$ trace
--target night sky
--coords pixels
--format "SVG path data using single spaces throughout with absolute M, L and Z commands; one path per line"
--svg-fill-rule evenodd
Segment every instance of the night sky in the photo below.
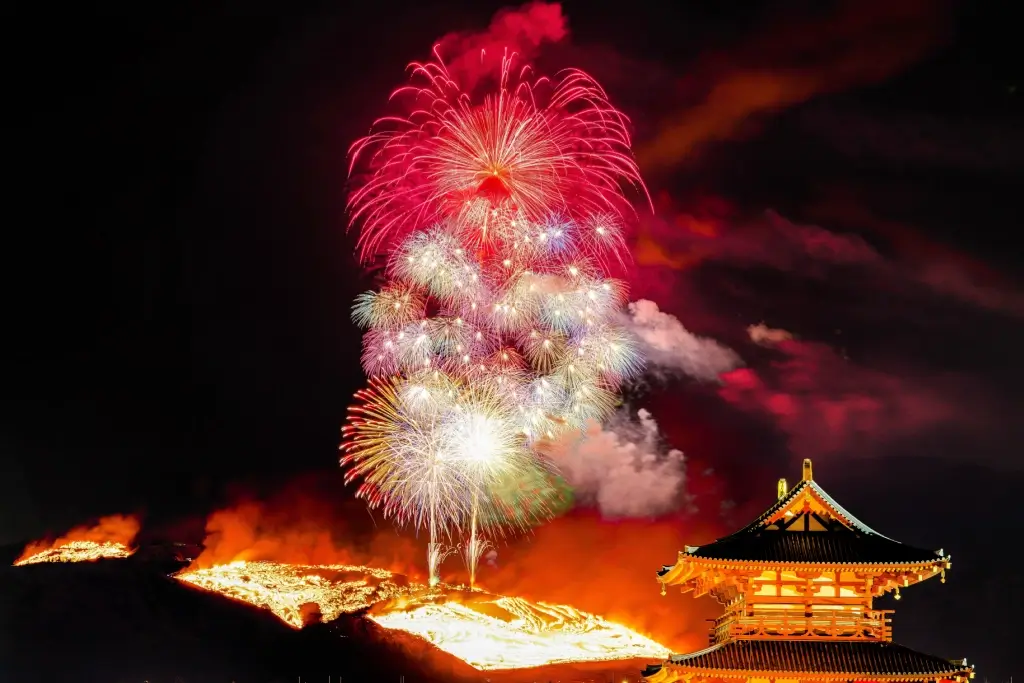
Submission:
M 635 124 L 637 156 L 657 209 L 635 229 L 633 297 L 652 299 L 691 330 L 733 348 L 746 363 L 716 385 L 672 376 L 630 397 L 653 413 L 670 444 L 685 451 L 695 487 L 713 470 L 715 506 L 756 513 L 771 503 L 777 477 L 797 478 L 800 458 L 814 457 L 817 478 L 842 504 L 883 533 L 916 546 L 945 548 L 955 560 L 947 585 L 934 581 L 907 591 L 895 619 L 896 639 L 909 646 L 976 663 L 979 677 L 1001 682 L 1016 672 L 1008 609 L 1024 596 L 1016 558 L 1022 511 L 1024 292 L 1020 286 L 1024 134 L 1019 26 L 994 3 L 888 2 L 565 2 L 570 38 L 536 50 L 539 65 L 584 67 L 598 79 Z M 0 544 L 22 541 L 105 514 L 142 511 L 148 529 L 185 528 L 241 489 L 267 492 L 302 474 L 336 485 L 338 430 L 353 392 L 365 382 L 358 361 L 360 338 L 347 313 L 354 295 L 373 284 L 355 260 L 345 212 L 347 146 L 379 115 L 409 60 L 426 58 L 434 41 L 450 32 L 484 30 L 502 3 L 369 3 L 350 11 L 343 2 L 216 2 L 15 12 L 5 50 L 8 182 L 4 259 L 4 364 L 0 437 Z M 745 328 L 760 322 L 792 333 L 794 340 L 770 349 L 753 343 Z

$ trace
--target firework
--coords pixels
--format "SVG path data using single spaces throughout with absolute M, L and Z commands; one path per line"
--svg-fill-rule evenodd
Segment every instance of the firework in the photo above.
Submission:
M 372 382 L 370 389 L 359 392 L 344 431 L 346 481 L 362 478 L 356 494 L 398 521 L 429 532 L 428 561 L 431 581 L 437 583 L 439 565 L 452 550 L 443 543 L 457 529 L 470 528 L 467 556 L 471 579 L 475 580 L 476 564 L 487 543 L 479 537 L 484 531 L 495 537 L 512 527 L 526 529 L 548 513 L 540 491 L 533 497 L 542 503 L 523 507 L 527 494 L 510 492 L 509 483 L 535 480 L 544 465 L 527 446 L 513 407 L 497 387 L 484 384 L 466 386 L 437 371 L 408 378 L 397 377 Z
M 385 287 L 356 298 L 352 319 L 364 329 L 362 363 L 372 388 L 359 394 L 344 431 L 346 481 L 361 479 L 358 495 L 400 523 L 427 530 L 429 575 L 434 583 L 456 532 L 469 536 L 461 549 L 473 584 L 480 556 L 503 534 L 528 528 L 566 504 L 557 474 L 540 454 L 545 442 L 607 416 L 616 406 L 620 386 L 643 369 L 634 338 L 617 323 L 627 299 L 625 284 L 603 273 L 626 259 L 623 225 L 632 210 L 623 189 L 631 185 L 645 192 L 630 152 L 626 118 L 609 104 L 604 91 L 586 74 L 571 69 L 554 80 L 533 77 L 529 69 L 513 70 L 514 57 L 504 57 L 495 90 L 478 99 L 460 90 L 441 61 L 412 65 L 414 83 L 394 95 L 412 101 L 408 116 L 383 119 L 352 149 L 353 169 L 364 173 L 350 200 L 353 221 L 362 224 L 359 245 L 365 258 L 388 246 Z
M 538 222 L 555 209 L 571 217 L 592 216 L 595 241 L 622 239 L 614 230 L 600 231 L 604 217 L 627 218 L 633 210 L 623 191 L 631 187 L 647 195 L 632 153 L 628 118 L 610 104 L 607 94 L 595 80 L 581 70 L 569 69 L 552 79 L 536 76 L 529 67 L 518 67 L 516 54 L 503 56 L 497 86 L 481 98 L 460 88 L 435 50 L 435 61 L 411 64 L 411 83 L 393 92 L 392 99 L 405 104 L 405 112 L 377 120 L 369 134 L 352 145 L 350 172 L 359 188 L 348 199 L 353 223 L 361 224 L 359 247 L 364 258 L 371 257 L 391 240 L 444 217 L 456 217 L 465 225 L 485 230 L 494 206 L 512 207 L 526 219 Z
M 543 243 L 539 236 L 551 231 L 551 226 L 518 219 L 518 232 L 498 228 L 475 250 L 470 247 L 455 220 L 409 234 L 398 247 L 386 272 L 391 280 L 379 293 L 365 293 L 356 302 L 354 318 L 369 329 L 364 337 L 363 366 L 368 376 L 380 378 L 397 373 L 440 372 L 456 381 L 498 390 L 515 408 L 518 429 L 530 443 L 556 437 L 561 431 L 578 427 L 590 419 L 603 419 L 615 406 L 618 387 L 643 369 L 635 338 L 617 322 L 627 294 L 623 282 L 602 277 L 591 256 L 599 244 L 586 239 L 579 223 L 561 218 L 556 250 L 522 246 Z M 535 237 L 530 243 L 519 239 L 523 235 Z M 515 254 L 520 264 L 508 266 Z M 604 248 L 615 249 L 614 239 Z

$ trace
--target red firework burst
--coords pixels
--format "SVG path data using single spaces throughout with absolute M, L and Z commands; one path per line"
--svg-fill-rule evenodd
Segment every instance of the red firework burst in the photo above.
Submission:
M 406 115 L 380 118 L 368 134 L 350 148 L 350 174 L 358 187 L 349 197 L 352 225 L 360 224 L 359 250 L 365 260 L 411 230 L 424 227 L 441 216 L 461 215 L 478 200 L 514 207 L 530 221 L 540 221 L 555 210 L 576 218 L 597 213 L 613 214 L 627 220 L 634 211 L 624 192 L 629 188 L 648 196 L 632 153 L 628 118 L 610 104 L 606 93 L 592 77 L 577 69 L 564 70 L 555 78 L 535 77 L 529 65 L 514 69 L 516 54 L 503 56 L 497 88 L 477 102 L 452 79 L 435 46 L 435 62 L 411 63 L 412 83 L 393 92 L 392 99 L 407 101 Z

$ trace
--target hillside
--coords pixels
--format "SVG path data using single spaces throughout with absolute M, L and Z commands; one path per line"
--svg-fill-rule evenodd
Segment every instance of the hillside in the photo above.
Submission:
M 305 681 L 380 680 L 411 683 L 513 683 L 636 680 L 642 661 L 555 665 L 528 669 L 481 672 L 416 636 L 382 628 L 359 614 L 344 615 L 328 623 L 295 630 L 265 610 L 168 578 L 166 561 L 139 560 L 141 554 L 129 559 L 70 564 L 53 563 L 0 568 L 0 609 L 4 636 L 0 659 L 0 681 L 21 681 L 121 683 L 265 683 Z
M 482 680 L 480 672 L 420 641 L 413 653 L 373 623 L 356 616 L 343 617 L 327 625 L 315 625 L 298 631 L 290 628 L 268 612 L 182 584 L 140 563 L 117 560 L 72 564 L 44 564 L 0 569 L 0 613 L 3 619 L 3 648 L 0 652 L 0 679 L 7 681 L 81 681 L 111 683 L 170 683 L 179 679 L 185 683 L 269 683 L 273 681 L 326 680 L 328 676 L 364 681 L 367 677 L 424 682 Z

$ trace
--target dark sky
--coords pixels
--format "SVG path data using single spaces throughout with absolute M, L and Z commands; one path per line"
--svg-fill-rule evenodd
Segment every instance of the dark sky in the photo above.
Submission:
M 718 388 L 677 378 L 641 399 L 696 468 L 719 471 L 723 499 L 755 507 L 769 503 L 775 477 L 795 474 L 800 457 L 814 457 L 823 485 L 876 529 L 912 544 L 946 548 L 956 560 L 948 585 L 921 586 L 902 603 L 895 630 L 901 642 L 979 663 L 981 677 L 1000 681 L 1015 673 L 999 624 L 1023 592 L 1011 559 L 1024 517 L 1016 498 L 1022 487 L 1024 296 L 1020 288 L 1024 135 L 1019 26 L 994 3 L 891 2 L 564 3 L 572 38 L 541 53 L 553 66 L 579 65 L 591 71 L 635 122 L 638 156 L 659 210 L 639 231 L 659 244 L 659 256 L 637 254 L 634 295 L 652 298 L 690 329 L 736 348 L 748 366 Z M 351 395 L 363 382 L 348 305 L 367 284 L 353 256 L 344 209 L 347 147 L 378 115 L 406 65 L 448 32 L 484 29 L 501 3 L 349 3 L 216 2 L 14 12 L 5 62 L 8 124 L 3 405 L 0 411 L 0 543 L 21 540 L 101 514 L 142 510 L 155 522 L 202 515 L 237 485 L 270 487 L 303 471 L 335 472 L 338 430 Z M 761 321 L 797 336 L 786 348 L 764 349 L 746 339 L 745 327 Z

